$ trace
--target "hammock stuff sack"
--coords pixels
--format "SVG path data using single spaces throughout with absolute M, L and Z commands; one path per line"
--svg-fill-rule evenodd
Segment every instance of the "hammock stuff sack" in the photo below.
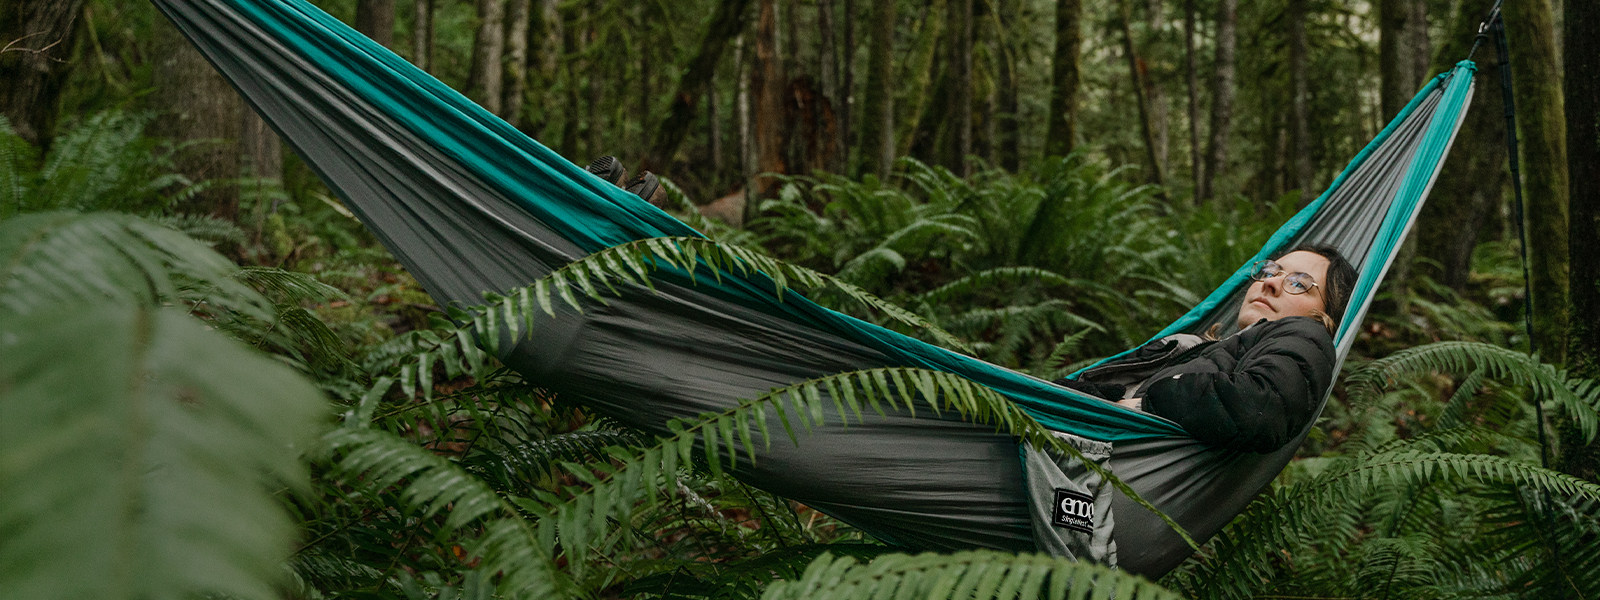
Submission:
M 156 4 L 442 305 L 481 305 L 485 293 L 518 289 L 585 255 L 639 239 L 701 234 L 660 210 L 584 171 L 402 59 L 303 0 L 153 0 Z M 931 345 L 821 307 L 790 291 L 780 297 L 764 274 L 688 278 L 680 271 L 657 271 L 654 289 L 618 285 L 619 297 L 538 320 L 533 333 L 498 356 L 530 380 L 629 425 L 664 434 L 667 420 L 726 410 L 739 398 L 755 398 L 771 389 L 842 372 L 881 367 L 915 367 L 954 374 L 998 391 L 1050 429 L 1071 436 L 1108 463 L 1117 476 L 1201 541 L 1214 535 L 1281 471 L 1305 435 L 1270 455 L 1224 450 L 1197 443 L 1172 422 L 1075 393 L 1045 381 Z M 748 483 L 823 511 L 892 545 L 916 551 L 981 547 L 1020 551 L 1051 548 L 1036 539 L 1024 469 L 1015 437 L 924 410 L 918 415 L 867 413 L 866 423 L 818 427 L 792 445 L 780 435 L 754 465 L 743 461 L 736 475 Z M 1473 65 L 1467 61 L 1431 81 L 1319 197 L 1272 236 L 1257 259 L 1302 242 L 1330 243 L 1344 252 L 1361 273 L 1336 343 L 1342 361 L 1377 286 L 1425 198 L 1471 98 Z M 1158 578 L 1192 553 L 1187 544 L 1158 517 L 1119 494 L 1098 501 L 1114 512 L 1115 561 L 1124 570 Z M 1250 280 L 1244 265 L 1199 305 L 1155 337 L 1204 330 L 1213 323 L 1231 323 Z

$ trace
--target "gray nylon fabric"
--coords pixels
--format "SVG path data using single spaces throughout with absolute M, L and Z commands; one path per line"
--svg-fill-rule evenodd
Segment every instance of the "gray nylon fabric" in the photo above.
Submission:
M 543 223 L 306 60 L 284 48 L 221 0 L 152 0 L 441 304 L 481 305 L 483 293 L 521 288 L 584 254 L 558 233 L 559 224 Z M 528 378 L 628 425 L 663 434 L 666 420 L 719 411 L 771 389 L 838 372 L 891 365 L 881 353 L 858 343 L 680 286 L 661 282 L 654 290 L 621 287 L 622 297 L 540 321 L 532 335 L 501 358 Z M 904 414 L 869 415 L 866 423 L 822 427 L 793 444 L 779 436 L 755 466 L 742 466 L 737 475 L 751 485 L 803 502 L 892 543 L 915 549 L 948 550 L 976 547 L 1026 551 L 1038 548 L 1017 442 L 987 426 L 919 413 L 915 420 Z M 1291 457 L 1299 440 L 1273 455 L 1240 454 L 1177 438 L 1119 444 L 1108 461 L 1117 476 L 1204 541 L 1242 509 Z M 1394 189 L 1432 107 L 1418 110 L 1391 142 L 1354 174 L 1301 237 L 1332 242 L 1361 257 L 1386 209 L 1372 197 Z M 1155 516 L 1117 493 L 1112 501 L 1119 567 L 1156 578 L 1189 556 L 1190 549 Z M 1212 322 L 1227 322 L 1233 317 L 1220 313 Z

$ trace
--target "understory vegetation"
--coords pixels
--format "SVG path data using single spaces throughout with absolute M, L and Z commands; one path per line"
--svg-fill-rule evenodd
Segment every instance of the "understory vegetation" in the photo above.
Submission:
M 0 597 L 467 598 L 1600 598 L 1600 486 L 1545 468 L 1537 406 L 1595 438 L 1600 388 L 1520 352 L 1520 278 L 1513 247 L 1494 240 L 1479 246 L 1472 292 L 1464 297 L 1417 274 L 1402 295 L 1381 294 L 1332 400 L 1298 459 L 1249 508 L 1177 570 L 1158 582 L 1040 555 L 981 552 L 905 555 L 814 509 L 746 485 L 730 474 L 762 449 L 871 406 L 931 402 L 1044 445 L 1056 442 L 1006 398 L 969 381 L 914 369 L 879 369 L 799 383 L 650 437 L 598 416 L 496 362 L 495 349 L 561 304 L 582 307 L 614 286 L 643 285 L 653 266 L 768 272 L 826 306 L 1047 379 L 1145 341 L 1244 263 L 1295 207 L 1292 195 L 1263 212 L 1256 203 L 1199 208 L 1162 201 L 1158 190 L 1081 154 L 1047 160 L 1016 174 L 990 169 L 968 177 L 906 159 L 891 178 L 791 177 L 750 226 L 739 230 L 684 212 L 713 241 L 663 240 L 605 251 L 521 290 L 503 290 L 476 309 L 440 309 L 323 187 L 254 180 L 189 181 L 170 168 L 171 147 L 142 134 L 148 117 L 110 111 L 73 123 L 43 156 L 0 125 L 0 486 Z M 181 200 L 207 186 L 240 186 L 244 199 L 237 222 L 183 215 Z M 855 389 L 850 406 L 824 404 L 815 390 Z M 785 411 L 794 428 L 766 432 L 761 411 Z

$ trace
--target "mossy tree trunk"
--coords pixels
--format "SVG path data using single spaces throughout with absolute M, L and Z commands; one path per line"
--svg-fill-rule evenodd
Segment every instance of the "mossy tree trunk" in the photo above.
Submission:
M 1600 3 L 1569 0 L 1564 4 L 1563 25 L 1564 114 L 1566 125 L 1569 225 L 1567 240 L 1571 261 L 1568 275 L 1571 309 L 1567 336 L 1568 366 L 1578 376 L 1600 379 L 1600 40 L 1594 33 L 1600 30 Z M 1559 429 L 1561 447 L 1557 467 L 1562 471 L 1593 481 L 1600 479 L 1600 448 L 1583 440 L 1576 428 L 1569 425 Z
M 1052 65 L 1052 92 L 1050 100 L 1045 155 L 1064 156 L 1071 153 L 1074 148 L 1077 129 L 1077 100 L 1080 76 L 1080 55 L 1082 40 L 1081 24 L 1083 8 L 1082 0 L 1057 0 L 1055 19 L 1056 42 Z
M 1204 171 L 1206 175 L 1200 188 L 1197 201 L 1202 202 L 1215 197 L 1217 184 L 1225 171 L 1226 167 L 1234 101 L 1236 96 L 1235 73 L 1235 56 L 1237 44 L 1237 10 L 1238 0 L 1218 0 L 1217 7 L 1214 69 L 1211 85 L 1212 104 L 1208 129 L 1210 134 L 1207 147 Z
M 894 0 L 874 0 L 870 22 L 871 30 L 866 91 L 864 96 L 861 128 L 861 173 L 875 175 L 881 179 L 888 177 L 894 158 L 893 53 L 896 13 Z
M 1517 118 L 1531 286 L 1533 291 L 1534 341 L 1546 362 L 1562 364 L 1565 353 L 1568 265 L 1568 224 L 1566 144 L 1560 67 L 1556 52 L 1553 13 L 1549 0 L 1521 0 L 1507 3 L 1504 9 Z
M 5 49 L 0 54 L 0 113 L 10 121 L 13 129 L 20 137 L 37 147 L 47 148 L 53 135 L 63 88 L 74 63 L 71 59 L 82 0 L 0 0 L 0 49 Z

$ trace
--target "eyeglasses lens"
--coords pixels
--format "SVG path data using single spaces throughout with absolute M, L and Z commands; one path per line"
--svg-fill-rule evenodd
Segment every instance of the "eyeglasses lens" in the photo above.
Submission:
M 1258 261 L 1254 266 L 1254 271 L 1251 276 L 1252 279 L 1259 281 L 1274 277 L 1282 273 L 1282 268 L 1276 263 L 1272 261 Z
M 1310 290 L 1311 284 L 1309 280 L 1310 276 L 1304 273 L 1296 273 L 1285 279 L 1285 290 L 1292 294 L 1302 294 Z

